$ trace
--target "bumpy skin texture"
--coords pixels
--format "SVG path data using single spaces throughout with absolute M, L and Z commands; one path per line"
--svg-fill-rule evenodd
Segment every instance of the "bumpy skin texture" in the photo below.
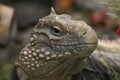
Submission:
M 18 65 L 17 72 L 20 80 L 71 80 L 72 75 L 79 73 L 82 69 L 83 68 L 86 57 L 87 57 L 96 49 L 97 45 L 97 39 L 96 34 L 93 29 L 89 26 L 83 21 L 80 21 L 72 20 L 70 16 L 65 14 L 58 15 L 54 12 L 53 8 L 51 14 L 39 20 L 38 24 L 35 27 L 29 39 L 28 43 L 21 51 L 19 56 L 19 60 L 17 64 Z

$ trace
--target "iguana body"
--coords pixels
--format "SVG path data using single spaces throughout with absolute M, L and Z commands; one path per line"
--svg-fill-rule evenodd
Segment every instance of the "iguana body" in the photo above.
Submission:
M 70 16 L 65 14 L 59 15 L 56 14 L 53 9 L 52 10 L 51 14 L 39 20 L 38 24 L 35 27 L 32 34 L 31 35 L 27 45 L 22 49 L 20 55 L 19 54 L 19 59 L 16 65 L 17 67 L 17 73 L 20 80 L 71 80 L 73 75 L 75 75 L 82 72 L 82 70 L 86 61 L 87 57 L 91 55 L 91 54 L 96 48 L 98 43 L 97 39 L 96 34 L 93 29 L 89 26 L 83 21 L 80 21 L 72 20 Z M 100 48 L 98 47 L 100 50 L 101 48 L 100 46 Z

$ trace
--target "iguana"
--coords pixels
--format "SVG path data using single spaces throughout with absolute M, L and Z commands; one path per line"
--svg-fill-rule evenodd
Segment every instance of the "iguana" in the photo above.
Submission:
M 107 41 L 107 42 L 99 40 L 99 44 L 98 41 L 97 36 L 94 30 L 82 20 L 76 21 L 78 20 L 73 20 L 70 15 L 65 14 L 57 15 L 54 10 L 52 7 L 50 15 L 46 16 L 39 20 L 38 24 L 35 27 L 30 37 L 28 42 L 24 48 L 20 51 L 19 58 L 15 65 L 16 66 L 15 70 L 19 80 L 114 80 L 119 78 L 119 73 L 113 69 L 113 65 L 112 67 L 108 66 L 109 62 L 107 63 L 109 57 L 108 53 L 109 55 L 111 52 L 115 55 L 120 52 L 120 46 L 116 43 L 117 44 L 112 44 L 113 42 Z M 114 66 L 116 67 L 116 66 L 120 67 L 120 63 L 117 64 L 117 59 L 112 59 L 116 61 Z M 113 70 L 116 74 L 115 76 L 112 72 L 112 77 L 109 71 Z M 102 50 L 104 52 L 105 56 L 99 56 L 102 54 Z M 116 49 L 112 51 L 112 48 L 113 50 L 115 45 Z M 116 56 L 120 58 L 120 55 Z M 106 61 L 102 60 L 105 58 Z M 94 53 L 92 52 L 96 49 Z M 111 46 L 110 45 L 109 43 L 111 43 Z M 99 45 L 98 47 L 96 46 Z M 119 59 L 118 62 L 120 61 Z

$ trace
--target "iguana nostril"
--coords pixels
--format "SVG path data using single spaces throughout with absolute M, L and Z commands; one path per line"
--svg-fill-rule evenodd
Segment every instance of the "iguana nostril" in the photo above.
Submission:
M 87 32 L 87 30 L 84 30 L 82 34 L 85 35 Z

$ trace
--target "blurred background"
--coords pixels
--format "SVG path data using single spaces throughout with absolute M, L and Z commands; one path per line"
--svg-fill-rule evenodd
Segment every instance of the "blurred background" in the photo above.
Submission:
M 82 20 L 86 21 L 97 33 L 99 39 L 112 40 L 120 40 L 120 33 L 116 34 L 116 32 L 118 29 L 119 24 L 117 19 L 116 19 L 112 16 L 108 15 L 112 13 L 108 8 L 109 7 L 103 4 L 105 2 L 110 2 L 110 0 L 0 0 L 0 80 L 10 80 L 11 72 L 12 69 L 14 65 L 14 61 L 16 60 L 17 56 L 22 48 L 24 47 L 27 42 L 29 35 L 31 32 L 34 26 L 38 21 L 41 18 L 47 15 L 49 15 L 51 6 L 53 6 L 58 14 L 65 13 L 71 15 L 73 19 Z

